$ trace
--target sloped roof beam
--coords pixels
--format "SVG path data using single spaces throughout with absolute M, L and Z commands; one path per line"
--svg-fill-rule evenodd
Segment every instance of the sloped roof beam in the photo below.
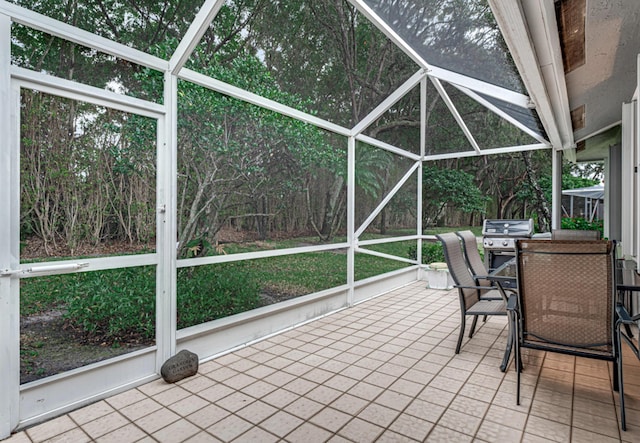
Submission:
M 318 127 L 347 137 L 351 136 L 351 130 L 315 116 L 253 93 L 210 77 L 187 68 L 183 68 L 179 73 L 178 77 L 208 89 L 213 90 L 237 99 L 278 113 L 314 125 Z
M 542 0 L 538 2 L 528 2 L 527 8 L 532 11 L 531 17 L 526 16 L 520 1 L 516 0 L 488 0 L 496 20 L 523 81 L 536 107 L 537 112 L 553 146 L 557 149 L 565 149 L 573 147 L 573 138 L 567 103 L 561 98 L 566 96 L 566 87 L 562 63 L 556 56 L 560 55 L 553 0 Z M 548 75 L 543 75 L 540 55 L 550 61 L 544 68 Z M 536 46 L 534 48 L 530 31 L 535 31 Z M 542 50 L 541 54 L 536 54 L 536 48 Z
M 455 87 L 499 116 L 521 130 L 542 143 L 548 144 L 550 142 L 536 131 L 530 128 L 511 116 L 511 115 L 500 109 L 479 95 L 475 92 L 463 87 L 456 85 L 452 85 Z
M 366 135 L 361 134 L 356 136 L 355 135 L 355 139 L 370 145 L 387 151 L 400 156 L 410 159 L 414 161 L 419 161 L 421 158 L 421 156 L 405 150 L 394 146 Z
M 225 0 L 206 0 L 195 17 L 185 35 L 174 52 L 169 62 L 170 69 L 173 74 L 177 74 L 184 65 L 199 42 L 214 18 L 217 14 L 223 5 Z
M 365 117 L 353 127 L 352 131 L 354 136 L 361 134 L 364 130 L 372 124 L 381 116 L 403 97 L 413 88 L 420 83 L 421 80 L 427 73 L 422 69 L 414 74 Z
M 481 150 L 477 142 L 471 133 L 465 122 L 442 85 L 440 81 L 437 78 L 431 77 L 431 80 L 439 94 L 442 98 L 451 113 L 471 145 L 476 153 L 480 154 Z

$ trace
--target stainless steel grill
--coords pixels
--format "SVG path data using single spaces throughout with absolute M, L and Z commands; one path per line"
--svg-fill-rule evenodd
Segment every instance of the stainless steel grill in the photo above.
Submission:
M 495 219 L 493 220 L 484 220 L 483 227 L 483 244 L 485 255 L 485 263 L 490 272 L 515 256 L 515 241 L 518 239 L 531 238 L 534 232 L 533 219 Z

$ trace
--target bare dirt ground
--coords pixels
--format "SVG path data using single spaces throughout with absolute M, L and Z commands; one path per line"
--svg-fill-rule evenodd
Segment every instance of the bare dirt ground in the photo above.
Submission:
M 21 383 L 25 383 L 83 366 L 142 348 L 151 344 L 133 339 L 125 343 L 109 343 L 103 340 L 99 336 L 91 337 L 82 331 L 74 329 L 63 316 L 63 311 L 57 310 L 22 318 L 20 330 L 21 351 L 20 374 Z

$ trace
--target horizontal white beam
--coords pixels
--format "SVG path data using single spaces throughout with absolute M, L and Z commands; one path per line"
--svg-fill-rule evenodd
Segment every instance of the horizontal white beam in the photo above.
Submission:
M 438 154 L 425 156 L 424 160 L 427 161 L 449 159 L 478 156 L 511 153 L 515 153 L 523 151 L 539 150 L 546 149 L 551 149 L 551 146 L 547 144 L 529 144 L 531 145 L 526 145 L 488 149 L 483 150 L 479 153 L 471 151 Z
M 357 247 L 356 250 L 357 253 L 362 253 L 383 258 L 412 264 L 417 264 L 417 260 L 413 260 L 384 253 L 372 250 Z
M 165 106 L 91 86 L 18 67 L 11 66 L 11 79 L 18 81 L 20 86 L 79 101 L 107 107 L 152 118 L 159 118 L 165 115 Z
M 198 258 L 177 260 L 177 266 L 179 268 L 231 262 L 272 257 L 298 254 L 316 252 L 320 252 L 341 249 L 345 249 L 349 247 L 349 242 L 324 245 L 300 247 L 298 248 L 289 248 L 277 250 L 258 251 L 254 252 L 220 255 Z
M 358 245 L 361 246 L 399 242 L 416 240 L 421 237 L 418 235 L 412 235 L 410 236 L 394 237 L 376 238 L 378 239 L 360 240 L 358 241 Z
M 19 6 L 2 1 L 0 5 L 0 12 L 10 16 L 13 21 L 61 38 L 137 64 L 164 72 L 169 68 L 169 62 L 125 45 L 91 33 Z
M 51 275 L 63 273 L 74 273 L 96 271 L 144 266 L 157 265 L 158 256 L 155 252 L 151 254 L 146 254 L 106 257 L 76 259 L 42 263 L 33 263 L 21 264 L 19 268 L 21 273 L 19 275 L 20 279 L 46 275 Z

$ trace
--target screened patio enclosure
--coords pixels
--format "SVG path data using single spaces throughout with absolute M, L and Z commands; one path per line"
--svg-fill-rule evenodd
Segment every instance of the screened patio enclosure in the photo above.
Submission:
M 401 252 L 411 247 L 420 252 L 423 241 L 423 168 L 427 161 L 550 149 L 555 179 L 560 177 L 562 151 L 575 147 L 560 61 L 542 64 L 543 48 L 533 48 L 551 30 L 525 18 L 555 19 L 554 2 L 520 2 L 437 0 L 420 1 L 306 0 L 286 2 L 254 0 L 75 2 L 0 0 L 0 168 L 0 356 L 0 436 L 158 377 L 162 362 L 184 348 L 197 353 L 202 361 L 423 278 L 420 253 L 412 258 Z M 39 366 L 55 338 L 40 339 L 38 325 L 54 323 L 56 328 L 58 368 Z M 265 243 L 268 231 L 304 232 L 311 229 L 322 241 L 295 240 Z M 271 283 L 270 276 L 297 273 L 302 267 L 315 279 L 313 285 Z M 560 183 L 554 183 L 554 224 L 559 220 Z M 383 234 L 377 227 L 383 219 L 397 228 Z M 227 295 L 213 300 L 214 290 Z

